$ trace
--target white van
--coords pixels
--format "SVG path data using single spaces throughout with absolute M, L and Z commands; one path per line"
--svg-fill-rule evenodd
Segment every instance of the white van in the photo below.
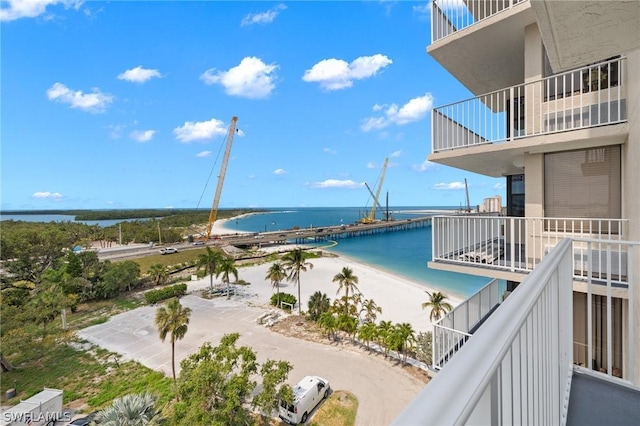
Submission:
M 281 401 L 279 409 L 279 417 L 286 422 L 291 424 L 306 423 L 309 415 L 322 400 L 328 397 L 331 392 L 329 382 L 326 380 L 317 376 L 305 376 L 293 389 L 294 398 L 293 403 L 289 405 L 285 401 Z

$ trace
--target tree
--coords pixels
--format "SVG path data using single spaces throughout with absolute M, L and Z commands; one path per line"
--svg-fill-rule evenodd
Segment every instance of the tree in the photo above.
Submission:
M 201 425 L 227 425 L 232 426 L 249 424 L 249 415 L 245 406 L 257 384 L 251 377 L 258 372 L 258 366 L 256 354 L 250 347 L 242 346 L 235 346 L 239 338 L 238 332 L 222 336 L 219 345 L 214 347 L 207 341 L 200 350 L 182 361 L 178 393 L 182 402 L 175 404 L 176 418 L 174 424 Z
M 204 268 L 204 274 L 210 276 L 210 291 L 213 292 L 213 275 L 217 273 L 218 266 L 222 259 L 222 254 L 218 251 L 213 251 L 210 247 L 206 247 L 206 252 L 199 255 L 196 262 L 197 270 Z
M 238 271 L 235 265 L 235 261 L 232 257 L 224 256 L 218 265 L 218 269 L 216 274 L 216 278 L 222 274 L 222 282 L 226 284 L 227 294 L 227 299 L 230 299 L 231 295 L 230 290 L 230 276 L 233 276 L 235 281 L 239 280 L 238 279 Z
M 392 345 L 393 329 L 393 324 L 389 321 L 381 321 L 377 327 L 377 333 L 376 333 L 379 345 L 384 348 L 385 359 L 386 358 Z
M 280 306 L 279 290 L 280 284 L 287 276 L 287 272 L 281 262 L 274 262 L 270 267 L 267 272 L 265 279 L 269 280 L 272 284 L 272 288 L 276 289 L 278 295 L 277 298 L 277 306 Z
M 36 324 L 43 326 L 42 333 L 42 342 L 41 349 L 43 351 L 47 333 L 47 325 L 53 321 L 60 313 L 63 308 L 70 303 L 64 295 L 58 286 L 50 283 L 42 283 L 36 290 L 35 294 L 31 299 L 29 303 L 29 315 Z
M 430 366 L 432 363 L 432 332 L 419 332 L 415 340 L 415 346 L 416 358 Z
M 376 339 L 378 331 L 377 326 L 372 322 L 367 322 L 362 325 L 358 331 L 358 337 L 365 342 L 368 349 L 369 347 L 369 343 Z
M 100 425 L 119 426 L 127 426 L 160 425 L 165 423 L 165 419 L 156 410 L 155 405 L 157 398 L 150 393 L 146 392 L 141 394 L 129 394 L 114 400 L 110 406 L 96 413 L 95 422 Z
M 429 317 L 431 322 L 437 321 L 445 314 L 453 309 L 451 304 L 447 302 L 447 296 L 440 292 L 429 293 L 429 291 L 425 291 L 429 296 L 429 301 L 422 303 L 422 309 L 431 308 L 431 312 Z
M 278 410 L 280 401 L 285 401 L 289 404 L 293 402 L 293 391 L 291 387 L 284 383 L 293 367 L 288 361 L 280 361 L 268 360 L 260 367 L 260 373 L 262 377 L 262 389 L 259 393 L 255 395 L 252 401 L 252 407 L 260 409 L 266 416 L 271 417 L 273 412 Z
M 321 315 L 329 310 L 331 306 L 330 301 L 326 294 L 321 293 L 320 291 L 316 291 L 310 298 L 308 304 L 308 314 L 310 319 L 317 322 Z
M 284 264 L 288 275 L 287 279 L 291 282 L 294 282 L 298 288 L 298 304 L 299 316 L 301 313 L 301 303 L 300 276 L 302 272 L 313 269 L 313 264 L 306 261 L 307 257 L 305 252 L 301 248 L 297 248 L 287 253 L 283 258 Z
M 120 262 L 107 263 L 107 268 L 102 278 L 102 282 L 100 284 L 102 297 L 107 298 L 114 297 L 120 292 L 125 290 L 130 291 L 138 284 L 140 275 L 140 267 L 136 262 L 128 260 Z
M 359 313 L 365 312 L 364 321 L 374 323 L 377 318 L 377 314 L 382 312 L 382 308 L 376 304 L 373 299 L 367 299 L 362 303 L 362 307 Z
M 148 272 L 153 281 L 155 287 L 165 282 L 168 276 L 168 270 L 166 266 L 161 264 L 154 264 L 149 267 Z
M 337 322 L 336 318 L 333 313 L 329 310 L 320 315 L 319 320 L 318 318 L 318 323 L 322 328 L 325 332 L 327 337 L 335 341 L 335 334 L 337 327 Z
M 410 323 L 403 323 L 399 324 L 395 324 L 394 331 L 397 336 L 397 340 L 399 344 L 397 348 L 398 352 L 402 351 L 404 354 L 404 360 L 406 361 L 410 347 L 414 344 L 415 340 L 415 331 Z
M 348 267 L 343 267 L 341 272 L 337 274 L 333 277 L 333 282 L 338 282 L 339 286 L 338 290 L 336 294 L 339 294 L 344 287 L 345 292 L 345 296 L 347 301 L 349 300 L 349 296 L 350 290 L 353 294 L 354 292 L 359 291 L 356 285 L 358 282 L 358 277 L 353 274 L 353 270 Z
M 172 298 L 167 302 L 166 306 L 160 306 L 156 312 L 155 322 L 161 341 L 164 342 L 168 334 L 170 336 L 172 356 L 171 356 L 173 380 L 176 381 L 175 366 L 175 341 L 183 339 L 187 332 L 191 313 L 191 309 L 182 306 L 177 298 Z

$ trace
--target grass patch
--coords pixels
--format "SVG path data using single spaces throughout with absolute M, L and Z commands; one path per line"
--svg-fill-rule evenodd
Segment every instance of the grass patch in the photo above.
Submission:
M 151 265 L 160 264 L 168 267 L 179 264 L 183 264 L 196 261 L 200 254 L 206 253 L 206 248 L 200 248 L 198 249 L 191 249 L 172 254 L 164 255 L 158 254 L 132 259 L 131 260 L 137 263 L 140 267 L 141 274 L 143 275 L 147 273 Z M 214 251 L 219 249 L 213 248 Z
M 99 317 L 89 321 L 89 324 L 90 326 L 102 324 L 106 323 L 108 321 L 109 317 Z
M 332 391 L 332 393 L 329 398 L 321 404 L 321 406 L 313 416 L 310 426 L 348 426 L 355 425 L 355 421 L 358 408 L 358 400 L 352 393 L 342 390 Z
M 159 407 L 169 402 L 173 395 L 172 380 L 161 373 L 149 369 L 135 362 L 118 363 L 116 355 L 105 350 L 96 348 L 87 351 L 77 350 L 65 344 L 58 344 L 48 347 L 43 357 L 25 363 L 11 371 L 1 373 L 1 390 L 3 394 L 15 384 L 18 392 L 16 396 L 6 403 L 13 405 L 41 391 L 46 387 L 64 389 L 64 405 L 79 401 L 86 402 L 92 411 L 109 405 L 113 399 L 132 393 L 142 392 L 147 390 L 158 396 Z

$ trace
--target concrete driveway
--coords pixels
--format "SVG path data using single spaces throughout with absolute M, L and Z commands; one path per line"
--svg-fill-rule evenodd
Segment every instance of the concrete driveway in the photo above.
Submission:
M 359 405 L 356 425 L 388 425 L 425 385 L 379 355 L 373 355 L 284 336 L 256 323 L 256 318 L 267 311 L 263 308 L 247 306 L 236 301 L 221 299 L 206 300 L 190 294 L 181 299 L 182 304 L 193 309 L 188 332 L 184 339 L 176 343 L 176 367 L 179 371 L 179 361 L 195 352 L 204 342 L 209 341 L 215 346 L 224 334 L 237 332 L 241 335 L 239 343 L 253 348 L 257 352 L 259 363 L 267 359 L 288 360 L 294 367 L 289 376 L 289 382 L 292 386 L 305 375 L 318 375 L 329 380 L 333 389 L 350 391 L 358 397 Z M 150 368 L 171 374 L 171 353 L 169 341 L 161 342 L 154 324 L 154 318 L 157 307 L 142 307 L 112 317 L 108 322 L 83 329 L 79 333 L 80 337 L 109 350 L 123 355 L 124 359 L 135 360 Z

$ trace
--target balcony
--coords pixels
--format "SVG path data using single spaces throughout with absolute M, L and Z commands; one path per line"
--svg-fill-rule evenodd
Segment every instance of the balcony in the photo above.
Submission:
M 590 308 L 584 321 L 589 337 L 594 333 L 593 323 L 606 322 L 606 340 L 587 339 L 589 360 L 598 349 L 608 354 L 600 372 L 590 361 L 585 367 L 577 365 L 573 351 L 575 320 L 572 287 L 574 276 L 574 241 L 564 239 L 542 260 L 515 291 L 486 319 L 484 323 L 448 361 L 436 376 L 394 421 L 394 425 L 433 424 L 441 425 L 466 424 L 582 424 L 640 424 L 640 392 L 637 366 L 637 345 L 634 335 L 635 324 L 634 303 L 628 303 L 625 324 L 612 325 L 612 274 L 608 273 L 604 312 L 605 319 L 594 320 L 594 313 Z M 624 335 L 622 378 L 617 377 L 613 354 L 613 333 Z M 593 240 L 609 252 L 615 249 L 610 241 Z M 638 282 L 631 280 L 629 299 L 634 300 L 633 291 Z M 620 242 L 638 250 L 640 243 Z M 587 293 L 587 306 L 591 306 L 592 292 Z M 587 277 L 589 287 L 596 284 Z
M 431 3 L 431 43 L 427 48 L 428 53 L 461 83 L 475 95 L 489 92 L 522 82 L 524 73 L 525 41 L 525 28 L 537 21 L 529 0 L 436 0 Z
M 571 238 L 573 251 L 572 264 L 575 281 L 584 281 L 588 276 L 599 282 L 604 282 L 609 274 L 615 288 L 627 288 L 629 271 L 630 247 L 623 241 L 628 233 L 628 219 L 549 218 L 489 216 L 435 216 L 432 220 L 432 262 L 428 265 L 433 268 L 462 272 L 458 267 L 467 267 L 464 272 L 517 281 L 521 281 L 525 275 L 534 270 L 559 242 L 566 238 Z M 607 241 L 605 245 L 597 241 Z
M 584 140 L 597 138 L 604 139 L 603 144 L 622 143 L 629 129 L 610 126 L 627 122 L 626 58 L 617 58 L 539 80 L 506 88 L 459 102 L 434 108 L 432 112 L 432 154 L 430 160 L 480 173 L 496 176 L 522 171 L 514 168 L 514 161 L 526 152 L 538 149 L 554 150 L 573 149 L 570 142 L 584 144 Z M 482 156 L 488 156 L 487 160 L 482 162 Z
M 480 22 L 497 14 L 510 9 L 526 0 L 435 0 L 431 2 L 431 39 L 433 43 L 439 40 Z

